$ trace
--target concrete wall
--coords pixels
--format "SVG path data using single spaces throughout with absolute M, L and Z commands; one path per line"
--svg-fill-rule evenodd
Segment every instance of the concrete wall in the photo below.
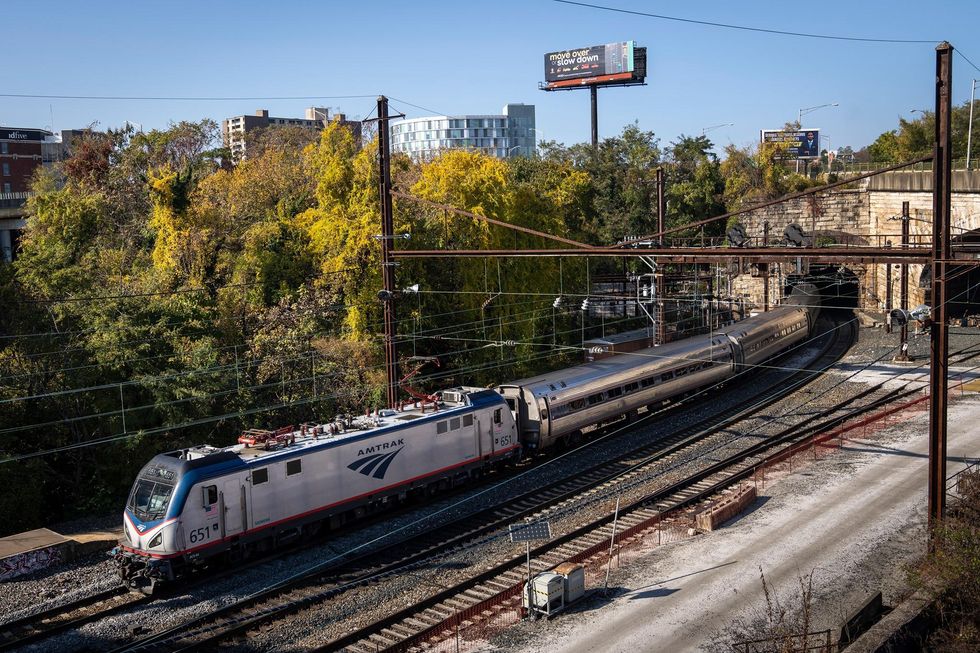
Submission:
M 925 185 L 931 188 L 931 172 L 908 173 L 890 173 L 859 182 L 854 189 L 838 190 L 795 200 L 738 216 L 754 244 L 761 243 L 764 222 L 769 221 L 769 244 L 782 241 L 784 228 L 791 223 L 801 226 L 808 235 L 816 231 L 818 244 L 849 241 L 884 247 L 889 241 L 894 248 L 901 244 L 901 220 L 891 219 L 901 215 L 903 201 L 910 202 L 910 243 L 927 244 L 931 242 L 932 222 L 932 191 L 918 190 Z M 969 230 L 980 229 L 980 171 L 955 171 L 951 219 L 953 236 Z M 887 291 L 886 265 L 849 264 L 848 268 L 856 274 L 860 283 L 859 306 L 869 310 L 884 310 Z M 761 306 L 765 279 L 742 273 L 733 280 L 733 291 L 744 296 L 751 307 Z M 917 286 L 922 265 L 910 265 L 909 270 L 910 307 L 924 303 L 924 291 Z M 793 266 L 770 265 L 770 298 L 778 297 L 781 277 L 796 272 Z M 901 267 L 893 264 L 891 272 L 893 287 L 893 307 L 898 307 Z

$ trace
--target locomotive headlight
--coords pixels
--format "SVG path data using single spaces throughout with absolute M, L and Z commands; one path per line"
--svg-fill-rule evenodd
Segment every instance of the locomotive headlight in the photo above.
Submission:
M 148 546 L 150 548 L 158 546 L 162 543 L 162 532 L 156 535 L 150 542 Z

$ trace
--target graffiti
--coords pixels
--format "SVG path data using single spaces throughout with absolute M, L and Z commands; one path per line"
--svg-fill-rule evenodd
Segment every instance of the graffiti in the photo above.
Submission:
M 62 547 L 57 546 L 25 552 L 0 560 L 0 582 L 5 581 L 61 563 L 63 559 Z

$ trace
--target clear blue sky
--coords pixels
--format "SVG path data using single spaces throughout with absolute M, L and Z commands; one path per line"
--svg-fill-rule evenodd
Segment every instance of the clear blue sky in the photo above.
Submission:
M 595 0 L 595 4 L 693 19 L 780 30 L 873 38 L 928 39 L 926 44 L 882 44 L 813 39 L 740 31 L 615 13 L 543 0 L 498 0 L 491 2 L 325 2 L 225 0 L 171 0 L 167 2 L 8 0 L 3 3 L 4 67 L 0 92 L 51 95 L 184 96 L 369 96 L 343 99 L 222 101 L 33 99 L 0 97 L 0 125 L 24 127 L 80 128 L 94 122 L 103 128 L 138 122 L 145 129 L 164 127 L 171 121 L 222 118 L 267 108 L 276 116 L 301 116 L 306 105 L 333 106 L 356 118 L 373 112 L 375 96 L 381 93 L 431 110 L 427 111 L 393 100 L 393 105 L 410 115 L 498 113 L 507 101 L 536 104 L 539 137 L 570 143 L 589 140 L 589 92 L 539 92 L 544 52 L 632 39 L 649 50 L 648 86 L 599 90 L 599 137 L 614 135 L 632 121 L 655 133 L 665 145 L 682 134 L 699 135 L 703 127 L 733 122 L 708 134 L 717 144 L 757 142 L 759 129 L 779 127 L 796 118 L 798 109 L 836 101 L 840 107 L 817 110 L 804 119 L 805 126 L 822 128 L 832 147 L 866 145 L 913 109 L 934 107 L 935 44 L 943 38 L 980 66 L 980 2 L 973 0 L 906 1 L 858 0 L 805 3 L 776 2 Z M 954 104 L 969 101 L 971 82 L 980 72 L 954 57 Z

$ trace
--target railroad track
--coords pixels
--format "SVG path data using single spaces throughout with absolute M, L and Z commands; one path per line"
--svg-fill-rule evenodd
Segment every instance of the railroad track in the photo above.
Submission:
M 615 461 L 602 463 L 546 488 L 539 488 L 521 496 L 508 498 L 506 505 L 483 510 L 418 536 L 363 555 L 334 563 L 268 588 L 245 599 L 120 648 L 115 651 L 202 650 L 257 626 L 334 598 L 359 585 L 371 582 L 383 582 L 385 577 L 424 563 L 433 556 L 460 546 L 548 508 L 558 509 L 583 493 L 613 483 L 628 482 L 642 476 L 651 465 L 680 456 L 707 435 L 754 414 L 806 383 L 828 366 L 828 362 L 818 369 L 770 375 L 775 377 L 768 392 L 749 407 L 727 410 L 722 418 L 715 414 L 702 418 L 697 424 L 634 450 Z M 818 357 L 821 361 L 836 361 L 851 344 L 853 333 L 853 325 L 832 330 L 836 337 L 828 337 Z
M 451 634 L 456 624 L 493 617 L 498 609 L 519 607 L 526 575 L 526 558 L 521 554 L 499 564 L 475 577 L 450 587 L 423 601 L 374 622 L 314 650 L 359 653 L 390 651 L 422 650 L 427 640 Z M 743 451 L 668 487 L 620 508 L 616 530 L 618 539 L 627 534 L 632 537 L 654 530 L 669 516 L 716 495 L 722 490 L 753 474 L 758 467 L 782 455 L 785 449 L 779 445 L 791 446 L 812 435 L 833 427 L 840 422 L 837 416 L 808 427 L 802 434 L 796 425 L 774 438 Z M 611 543 L 613 515 L 606 515 L 530 551 L 533 573 L 552 569 L 561 563 L 585 561 L 596 555 L 605 555 Z M 910 390 L 872 402 L 861 408 L 860 413 L 876 410 L 920 391 Z M 766 449 L 778 449 L 767 455 Z
M 117 611 L 149 602 L 151 597 L 118 586 L 57 607 L 51 608 L 35 614 L 0 625 L 0 650 L 8 650 L 28 644 L 74 628 Z
M 387 575 L 406 569 L 430 556 L 473 540 L 481 535 L 552 506 L 556 511 L 585 487 L 597 488 L 617 477 L 621 482 L 642 476 L 641 466 L 652 457 L 662 460 L 705 435 L 698 430 L 708 421 L 715 420 L 714 431 L 751 415 L 805 383 L 816 374 L 820 370 L 786 375 L 769 383 L 771 389 L 749 408 L 724 411 L 706 418 L 690 428 L 675 432 L 654 445 L 633 450 L 616 461 L 599 465 L 576 475 L 575 481 L 570 479 L 515 499 L 506 506 L 481 511 L 483 524 L 456 522 L 439 528 L 439 536 L 417 537 L 411 551 L 404 541 L 384 550 L 366 555 L 374 563 L 365 565 L 363 559 L 349 559 L 340 565 L 335 565 L 330 573 L 329 587 L 297 598 L 285 595 L 290 586 L 323 582 L 324 570 L 277 586 L 229 607 L 227 617 L 215 612 L 183 624 L 169 632 L 160 633 L 117 650 L 191 650 L 204 648 L 261 624 L 336 596 L 357 585 L 373 580 L 379 582 Z M 31 641 L 123 609 L 107 607 L 75 622 L 62 618 L 53 619 L 60 625 L 29 635 Z M 841 343 L 848 347 L 852 333 L 828 342 L 819 356 L 834 361 L 840 355 Z M 64 609 L 54 609 L 26 618 L 24 622 L 47 621 L 49 612 L 55 613 Z M 957 363 L 977 357 L 980 350 L 962 352 L 963 356 Z M 12 622 L 0 628 L 12 632 L 21 628 L 21 624 Z M 272 605 L 261 605 L 262 601 L 279 597 Z M 29 640 L 17 640 L 17 646 Z M 767 373 L 754 380 L 758 383 Z M 90 602 L 99 603 L 94 596 Z M 178 636 L 181 631 L 189 637 Z

